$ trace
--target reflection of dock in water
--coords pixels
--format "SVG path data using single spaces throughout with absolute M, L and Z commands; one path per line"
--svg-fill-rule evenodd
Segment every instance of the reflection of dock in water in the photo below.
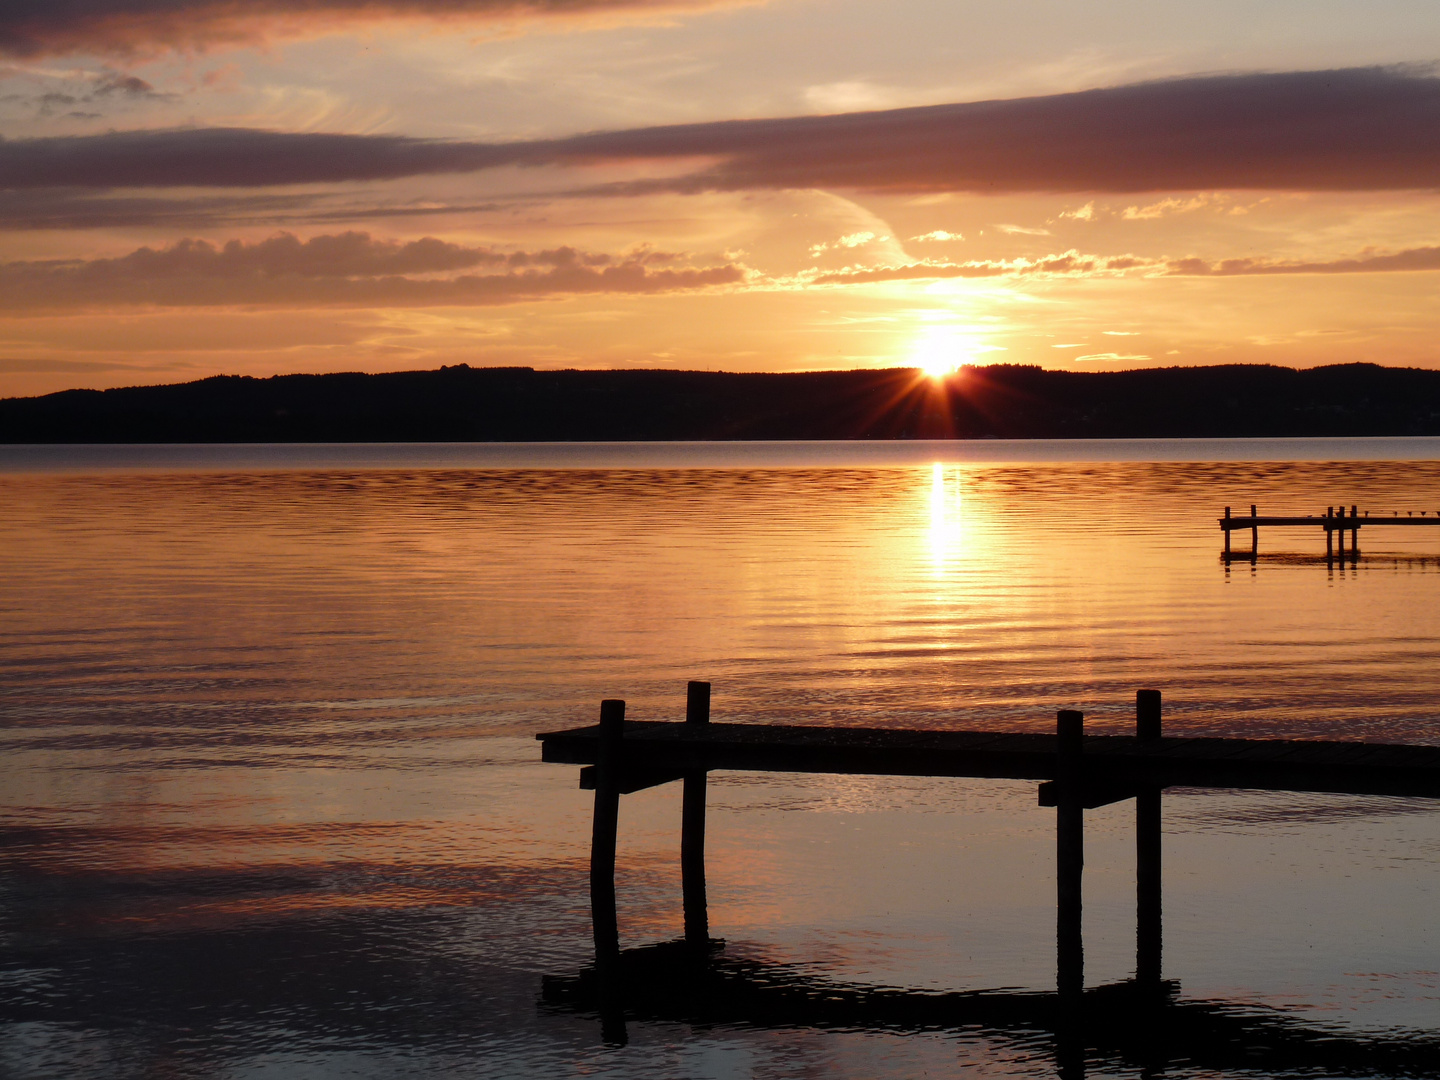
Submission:
M 1215 1003 L 1180 1001 L 1162 977 L 1161 793 L 1170 786 L 1440 798 L 1440 747 L 1345 742 L 1161 737 L 1161 692 L 1138 690 L 1134 736 L 1085 736 L 1081 712 L 1060 711 L 1055 734 L 710 724 L 710 684 L 690 683 L 685 723 L 626 722 L 624 701 L 603 701 L 600 725 L 541 734 L 544 761 L 582 765 L 580 786 L 595 790 L 590 879 L 595 965 L 586 974 L 547 982 L 546 1001 L 599 1012 L 606 1042 L 624 1042 L 626 1017 L 808 1026 L 988 1029 L 1053 1033 L 1063 1065 L 1103 1036 L 1105 1046 L 1146 1047 L 1161 1060 L 1207 1061 L 1227 1053 L 1252 1055 L 1234 1067 L 1292 1069 L 1342 1066 L 1367 1075 L 1440 1076 L 1440 1037 L 1368 1039 L 1304 1028 L 1279 1013 L 1237 1010 Z M 1000 991 L 933 994 L 807 980 L 785 968 L 717 958 L 707 922 L 704 855 L 706 776 L 710 769 L 821 773 L 1023 779 L 1039 781 L 1039 802 L 1057 809 L 1057 981 L 1052 994 Z M 620 795 L 682 780 L 681 862 L 685 936 L 680 942 L 621 952 L 613 875 Z M 1136 806 L 1136 976 L 1128 983 L 1085 990 L 1082 930 L 1083 811 L 1131 798 Z
M 1064 1073 L 1078 1075 L 1086 1060 L 1145 1069 L 1180 1066 L 1194 1069 L 1440 1078 L 1440 1036 L 1427 1033 L 1354 1035 L 1299 1021 L 1276 1009 L 1216 1001 L 1181 999 L 1175 982 L 1147 984 L 1134 980 L 1086 989 L 1076 1002 L 1053 992 L 1005 990 L 930 992 L 852 984 L 810 976 L 796 966 L 725 956 L 720 942 L 700 953 L 682 940 L 624 950 L 618 964 L 620 1011 L 606 1015 L 611 996 L 601 985 L 596 968 L 544 979 L 543 1002 L 551 1009 L 600 1015 L 610 1041 L 624 1042 L 624 1021 L 880 1032 L 931 1032 L 1007 1043 L 1020 1050 L 1055 1056 Z

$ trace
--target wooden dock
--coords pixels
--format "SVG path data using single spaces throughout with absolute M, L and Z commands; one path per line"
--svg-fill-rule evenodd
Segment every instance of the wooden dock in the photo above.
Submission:
M 624 750 L 619 782 L 622 795 L 682 778 L 687 771 L 716 769 L 777 772 L 954 777 L 1057 781 L 1064 767 L 1058 734 L 952 730 L 940 731 L 715 723 L 699 726 L 660 722 L 625 721 L 619 737 Z M 1440 747 L 1303 740 L 1267 740 L 1084 735 L 1080 750 L 1086 790 L 1095 794 L 1153 785 L 1440 798 Z M 603 731 L 598 725 L 536 736 L 543 741 L 543 761 L 583 765 L 599 761 Z M 596 772 L 584 770 L 580 786 L 595 788 Z M 1055 805 L 1044 797 L 1050 789 L 1042 785 L 1042 805 Z
M 1362 513 L 1354 504 L 1350 508 L 1330 506 L 1321 515 L 1259 515 L 1253 503 L 1248 516 L 1233 515 L 1231 507 L 1226 506 L 1218 523 L 1224 535 L 1223 559 L 1228 562 L 1234 559 L 1255 561 L 1258 557 L 1259 531 L 1260 527 L 1303 527 L 1324 529 L 1327 560 L 1347 559 L 1347 535 L 1349 543 L 1348 556 L 1353 562 L 1359 558 L 1358 533 L 1363 528 L 1386 526 L 1440 526 L 1440 510 L 1427 517 L 1428 511 L 1382 514 Z M 1232 552 L 1231 534 L 1238 530 L 1251 531 L 1250 551 Z
M 685 723 L 626 721 L 624 701 L 604 700 L 598 725 L 540 734 L 543 761 L 581 766 L 580 787 L 595 790 L 590 883 L 597 986 L 611 988 L 601 1019 L 608 1041 L 623 1041 L 622 973 L 613 876 L 620 795 L 671 782 L 683 782 L 681 857 L 685 941 L 698 958 L 712 949 L 704 889 L 705 778 L 710 770 L 986 778 L 1037 781 L 1039 804 L 1057 808 L 1057 1000 L 1079 1004 L 1084 996 L 1081 890 L 1084 810 L 1131 798 L 1136 802 L 1137 900 L 1136 986 L 1161 987 L 1161 798 L 1166 787 L 1247 789 L 1440 799 L 1440 746 L 1371 744 L 1357 742 L 1163 737 L 1160 691 L 1137 691 L 1135 735 L 1085 735 L 1081 712 L 1061 710 L 1055 734 L 965 730 L 929 730 L 710 723 L 710 684 L 693 681 L 688 689 Z

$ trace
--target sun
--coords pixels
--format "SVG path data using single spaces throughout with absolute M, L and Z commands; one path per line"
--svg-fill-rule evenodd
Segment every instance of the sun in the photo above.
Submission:
M 951 376 L 969 359 L 967 343 L 957 335 L 933 331 L 928 331 L 915 342 L 911 355 L 912 363 L 932 380 L 939 381 Z
M 953 361 L 942 358 L 926 359 L 919 365 L 921 370 L 930 378 L 934 380 L 941 380 L 955 373 L 959 366 L 958 362 Z

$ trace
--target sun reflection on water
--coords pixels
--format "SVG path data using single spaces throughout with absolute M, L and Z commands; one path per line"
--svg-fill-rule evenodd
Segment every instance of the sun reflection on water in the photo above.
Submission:
M 932 467 L 932 476 L 930 492 L 930 518 L 929 537 L 932 559 L 936 572 L 943 572 L 947 562 L 961 553 L 964 536 L 962 508 L 961 474 L 959 465 L 947 465 L 936 461 Z

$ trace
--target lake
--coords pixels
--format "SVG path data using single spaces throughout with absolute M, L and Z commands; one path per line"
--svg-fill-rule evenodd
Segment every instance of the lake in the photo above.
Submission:
M 1263 531 L 1257 562 L 1221 562 L 1221 511 L 1309 514 L 1333 505 L 1440 515 L 1440 439 L 1235 441 L 376 446 L 0 447 L 0 776 L 0 1073 L 8 1077 L 773 1077 L 1054 1076 L 1049 1033 L 994 1024 L 932 1029 L 632 1019 L 625 1048 L 602 1045 L 596 1017 L 545 997 L 546 976 L 573 977 L 592 961 L 587 886 L 591 802 L 571 767 L 541 764 L 534 733 L 595 722 L 602 697 L 625 698 L 633 719 L 680 719 L 688 679 L 711 681 L 715 721 L 1053 731 L 1057 709 L 1083 709 L 1092 732 L 1130 731 L 1137 687 L 1164 691 L 1166 733 L 1440 743 L 1440 529 L 1363 530 L 1357 564 L 1326 564 L 1321 530 Z M 713 773 L 709 785 L 708 875 L 711 929 L 732 962 L 799 986 L 1039 994 L 1055 987 L 1054 811 L 1037 807 L 1034 784 L 1004 781 Z M 1408 1052 L 1440 1043 L 1440 808 L 1421 800 L 1171 790 L 1165 802 L 1164 969 L 1178 1001 L 1297 1039 Z M 671 783 L 623 799 L 617 874 L 622 945 L 657 944 L 680 934 L 679 789 Z M 1086 812 L 1086 985 L 1121 983 L 1135 968 L 1134 810 L 1125 802 Z M 1139 1063 L 1097 1045 L 1087 1055 L 1088 1076 L 1139 1076 Z M 1182 1046 L 1163 1066 L 1179 1075 L 1230 1074 Z M 1246 1075 L 1304 1071 L 1282 1053 Z

